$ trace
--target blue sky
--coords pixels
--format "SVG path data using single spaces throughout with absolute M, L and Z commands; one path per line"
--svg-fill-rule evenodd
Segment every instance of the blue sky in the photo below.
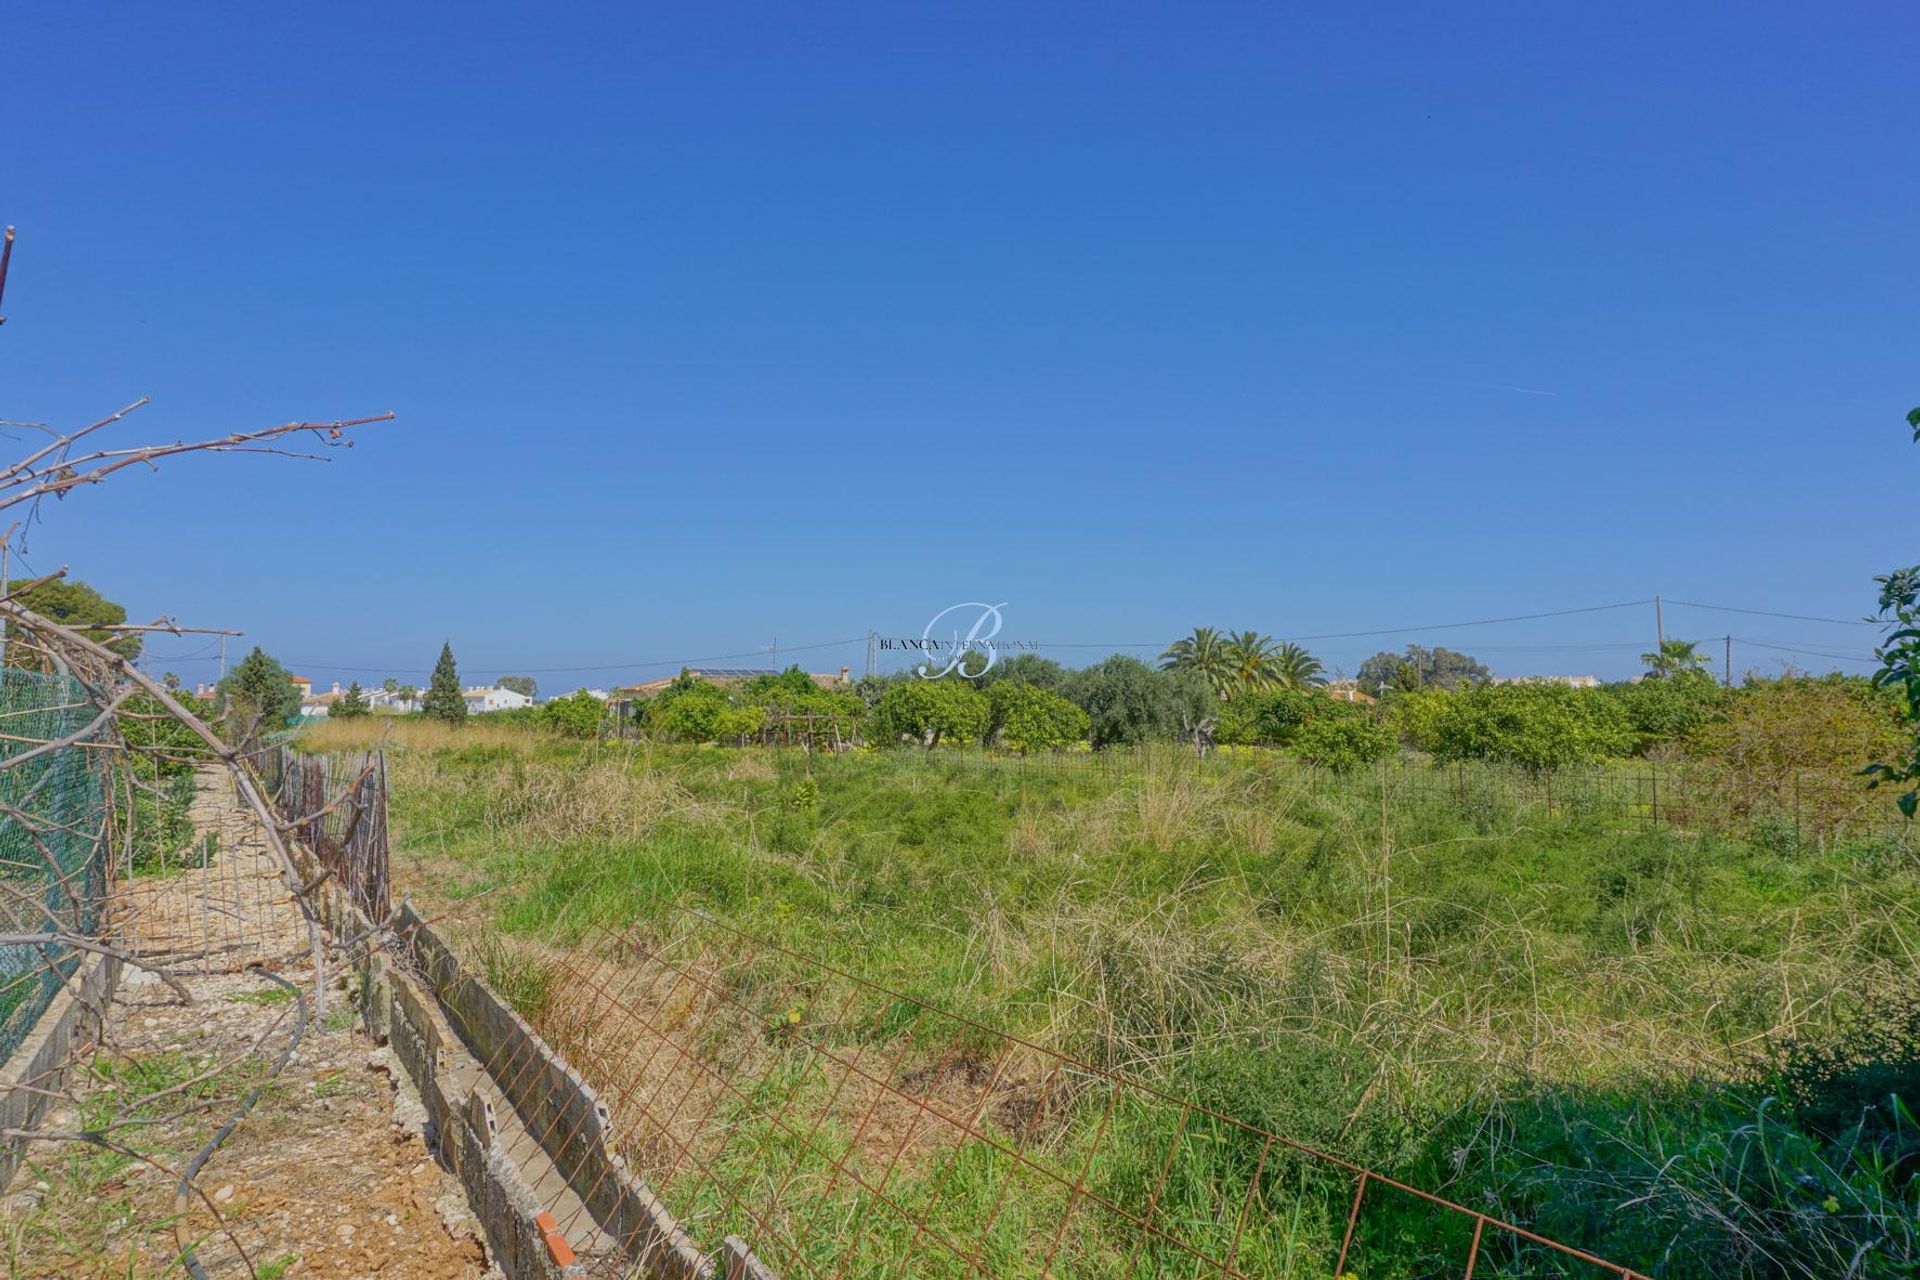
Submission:
M 533 669 L 547 690 L 662 674 L 673 663 L 771 644 L 817 668 L 860 663 L 865 645 L 795 650 L 876 630 L 909 635 L 955 600 L 1008 601 L 1005 635 L 1073 645 L 1161 644 L 1198 623 L 1309 636 L 1666 597 L 1845 619 L 1870 607 L 1873 574 L 1920 556 L 1905 412 L 1920 396 L 1920 107 L 1911 72 L 1920 10 L 1894 3 L 1842 6 L 640 5 L 7 6 L 11 120 L 0 155 L 0 218 L 21 228 L 0 337 L 0 417 L 76 426 L 148 393 L 126 434 L 167 439 L 298 419 L 400 414 L 326 467 L 243 457 L 185 462 L 58 503 L 26 544 L 34 569 L 65 563 L 141 615 L 236 627 L 316 680 L 422 676 L 447 637 L 471 680 Z M 1469 649 L 1505 672 L 1629 672 L 1654 631 L 1651 606 L 1482 628 L 1314 643 L 1332 667 L 1414 640 Z M 1672 607 L 1668 632 L 1865 656 L 1870 629 Z M 162 639 L 154 666 L 210 677 L 206 641 Z M 1770 670 L 1789 654 L 1742 644 L 1735 664 Z

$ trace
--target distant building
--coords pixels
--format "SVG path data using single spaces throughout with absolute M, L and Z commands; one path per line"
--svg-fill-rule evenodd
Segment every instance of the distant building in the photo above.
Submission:
M 1323 687 L 1323 691 L 1329 696 L 1338 700 L 1354 703 L 1372 703 L 1376 701 L 1375 697 L 1360 689 L 1357 682 L 1349 680 L 1331 681 Z
M 304 700 L 312 694 L 312 682 L 309 678 L 296 676 L 289 676 L 290 681 L 297 689 Z
M 302 689 L 303 693 L 300 706 L 300 714 L 303 718 L 312 719 L 325 718 L 330 715 L 332 707 L 343 695 L 340 685 L 337 681 L 333 683 L 331 691 L 317 695 L 310 693 L 311 682 L 303 678 L 295 678 L 293 682 Z
M 469 714 L 482 714 L 528 707 L 534 705 L 534 699 L 523 693 L 513 690 L 495 686 L 479 686 L 466 689 L 463 695 Z
M 370 709 L 375 713 L 396 714 L 414 713 L 421 710 L 421 696 L 416 692 L 410 697 L 403 697 L 398 691 L 390 692 L 383 688 L 368 691 L 366 695 Z
M 1602 683 L 1598 677 L 1591 675 L 1554 675 L 1552 676 L 1523 676 L 1492 679 L 1491 683 L 1501 685 L 1553 684 L 1576 688 L 1598 688 Z
M 767 669 L 715 668 L 687 668 L 683 673 L 717 686 L 727 687 L 762 676 L 778 676 L 780 672 Z M 623 700 L 643 699 L 654 696 L 680 677 L 670 676 L 615 690 L 614 697 Z M 849 668 L 844 666 L 836 673 L 808 673 L 808 678 L 817 686 L 823 688 L 836 688 L 850 685 Z

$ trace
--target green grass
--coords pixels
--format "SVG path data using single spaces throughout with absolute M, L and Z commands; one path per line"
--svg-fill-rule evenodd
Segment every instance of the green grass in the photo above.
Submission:
M 280 1255 L 259 1265 L 256 1273 L 259 1280 L 281 1280 L 301 1259 L 301 1255 L 294 1253 Z
M 581 943 L 592 926 L 667 928 L 689 906 L 942 1007 L 1157 1083 L 1231 1117 L 1293 1136 L 1660 1276 L 1899 1275 L 1916 1260 L 1919 1210 L 1897 1111 L 1875 1136 L 1808 1129 L 1779 1097 L 1784 1056 L 1839 1035 L 1842 1016 L 1914 988 L 1920 947 L 1920 877 L 1911 847 L 1885 837 L 1820 848 L 1805 840 L 1694 835 L 1652 823 L 1627 786 L 1564 793 L 1549 814 L 1523 788 L 1474 782 L 1455 794 L 1418 768 L 1336 781 L 1260 756 L 1199 768 L 1174 752 L 1086 768 L 884 752 L 835 758 L 708 749 L 596 748 L 490 733 L 484 742 L 394 753 L 395 874 L 467 906 L 493 930 L 486 971 L 535 1022 L 555 997 L 537 951 Z M 938 1251 L 912 1241 L 751 1105 L 738 1107 L 738 1138 L 719 1159 L 772 1163 L 813 1191 L 821 1223 L 805 1237 L 818 1256 L 854 1248 L 858 1275 L 891 1275 L 910 1248 L 912 1274 L 939 1274 Z M 1285 1161 L 1261 1174 L 1253 1258 L 1272 1275 L 1326 1275 L 1352 1187 Z M 1456 1273 L 1466 1246 L 1416 1202 L 1375 1197 L 1358 1232 L 1366 1278 Z M 1183 1134 L 1161 1211 L 1219 1243 L 1219 1206 L 1251 1185 L 1247 1155 Z M 1004 1173 L 991 1150 L 965 1148 L 950 1161 L 904 1171 L 892 1194 L 923 1198 L 960 1239 Z M 1173 1136 L 1165 1112 L 1121 1112 L 1093 1171 L 1117 1203 L 1146 1204 Z M 1183 1274 L 1177 1257 L 1148 1248 L 1088 1213 L 1053 1270 L 1072 1275 Z M 1050 1222 L 1045 1187 L 1024 1189 L 985 1242 L 1000 1274 L 1039 1274 L 1028 1226 Z M 1479 1275 L 1560 1274 L 1537 1256 L 1493 1245 Z M 875 1005 L 844 1033 L 869 1044 L 901 1033 L 900 1010 Z M 1053 1140 L 1070 1159 L 1089 1119 L 1076 1114 Z M 667 1192 L 716 1197 L 709 1178 Z

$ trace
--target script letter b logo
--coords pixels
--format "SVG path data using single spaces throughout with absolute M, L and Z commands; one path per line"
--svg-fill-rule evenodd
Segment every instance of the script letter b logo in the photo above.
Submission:
M 923 632 L 923 647 L 936 652 L 942 643 L 933 639 L 934 630 L 946 616 L 962 610 L 980 610 L 963 641 L 956 628 L 949 646 L 949 655 L 945 665 L 936 671 L 930 664 L 924 663 L 916 668 L 916 674 L 922 679 L 936 679 L 955 671 L 963 678 L 973 679 L 985 674 L 996 662 L 997 654 L 991 642 L 1003 626 L 1001 610 L 1006 603 L 965 602 L 944 609 L 930 620 Z M 977 649 L 985 652 L 986 663 L 976 671 L 968 671 L 963 663 L 968 652 Z

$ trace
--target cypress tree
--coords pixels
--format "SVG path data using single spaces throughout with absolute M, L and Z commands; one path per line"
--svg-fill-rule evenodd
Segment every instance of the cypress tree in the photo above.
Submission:
M 362 691 L 360 684 L 355 679 L 333 708 L 331 714 L 335 718 L 349 719 L 367 716 L 370 712 L 370 706 Z
M 434 668 L 422 709 L 425 716 L 451 723 L 462 723 L 468 714 L 459 681 L 454 657 L 449 643 L 444 643 L 442 652 Z

